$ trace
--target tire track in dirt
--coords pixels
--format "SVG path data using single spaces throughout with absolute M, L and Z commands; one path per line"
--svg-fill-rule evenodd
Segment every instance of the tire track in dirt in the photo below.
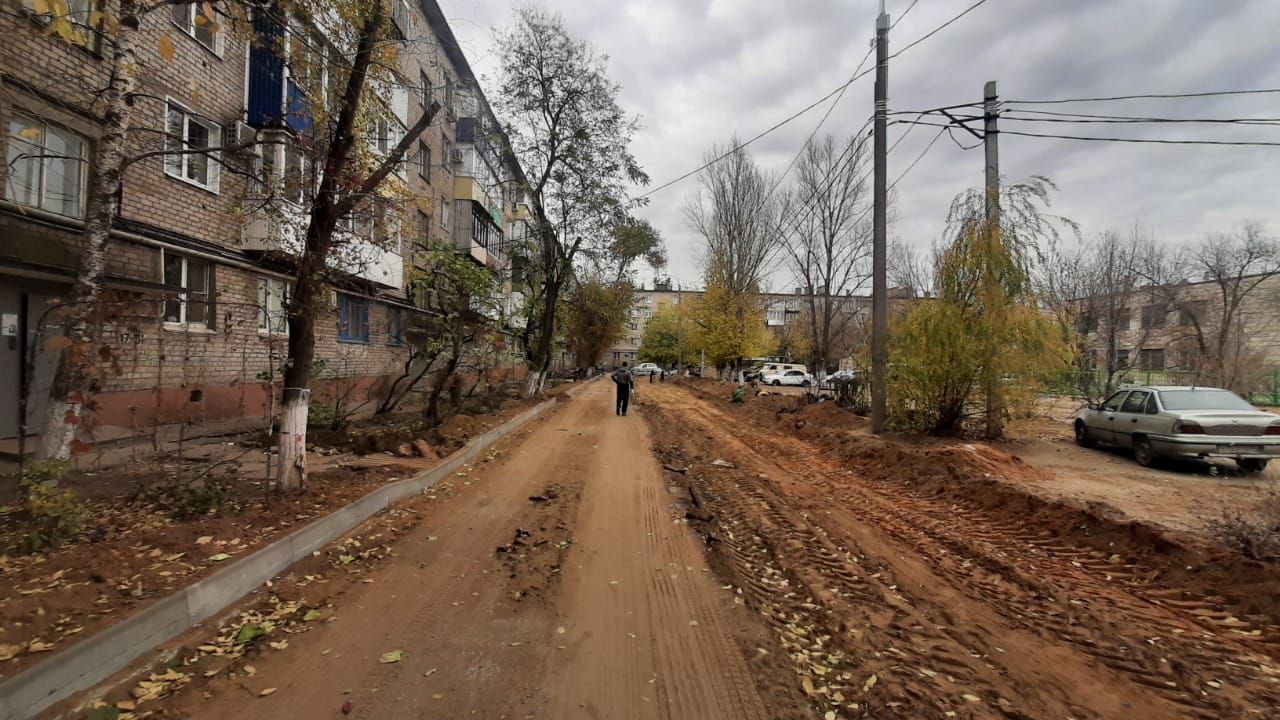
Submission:
M 709 459 L 691 438 L 695 427 L 716 444 L 716 452 L 769 471 L 778 481 L 710 468 L 689 474 L 689 482 L 720 518 L 719 536 L 730 564 L 741 571 L 744 592 L 781 630 L 801 663 L 786 625 L 797 616 L 826 617 L 834 635 L 865 668 L 888 656 L 905 662 L 908 672 L 892 671 L 899 695 L 878 707 L 879 716 L 916 717 L 924 704 L 977 717 L 1128 717 L 1139 706 L 1145 717 L 1247 717 L 1275 703 L 1276 683 L 1268 657 L 1249 648 L 1260 643 L 1213 636 L 1189 612 L 1116 588 L 1141 572 L 1087 550 L 1058 546 L 1032 531 L 953 504 L 945 505 L 851 476 L 803 442 L 774 432 L 744 441 L 725 431 L 742 423 L 679 389 L 660 390 L 663 408 L 655 425 L 684 428 L 683 438 L 658 432 L 663 451 Z M 936 682 L 940 668 L 986 707 L 946 704 L 957 693 L 949 684 Z M 877 700 L 873 684 L 866 705 L 842 711 L 867 712 Z M 793 584 L 813 596 L 796 604 Z M 830 688 L 818 706 L 834 707 Z M 842 611 L 856 622 L 829 622 Z M 1094 693 L 1080 693 L 1082 681 L 1094 685 Z M 782 563 L 758 561 L 775 552 Z

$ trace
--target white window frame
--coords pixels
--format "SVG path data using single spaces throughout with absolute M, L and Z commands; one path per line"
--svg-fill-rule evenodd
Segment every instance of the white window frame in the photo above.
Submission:
M 86 49 L 92 49 L 97 46 L 100 23 L 91 23 L 92 15 L 101 8 L 99 0 L 67 0 L 66 4 L 67 12 L 67 20 L 80 31 L 80 37 L 72 42 Z M 52 24 L 53 16 L 52 11 L 41 13 L 37 11 L 32 0 L 22 0 L 22 8 L 38 22 L 44 25 Z
M 214 23 L 217 27 L 211 31 L 213 38 L 212 46 L 204 42 L 196 33 L 197 26 L 195 19 L 198 13 L 204 17 L 203 7 L 206 3 L 195 2 L 183 4 L 181 3 L 171 6 L 170 20 L 172 24 L 194 40 L 198 44 L 211 52 L 220 58 L 222 57 L 223 35 L 221 24 L 214 18 L 207 18 L 209 22 Z M 179 10 L 186 8 L 186 17 L 181 22 L 175 15 Z
M 169 130 L 170 113 L 175 110 L 182 114 L 182 127 L 181 150 L 188 150 L 191 124 L 195 124 L 202 127 L 207 131 L 211 145 L 205 147 L 220 147 L 222 139 L 222 127 L 215 123 L 205 120 L 189 108 L 167 96 L 162 120 L 165 149 L 171 149 L 173 144 L 179 141 L 170 135 Z M 208 161 L 207 184 L 187 176 L 190 160 L 196 155 L 189 153 L 164 156 L 164 172 L 168 176 L 218 195 L 220 187 L 221 151 L 213 151 L 204 154 Z
M 28 138 L 15 138 L 29 145 L 38 146 L 42 156 L 47 150 L 47 140 L 49 128 L 54 127 L 59 131 L 73 135 L 79 139 L 81 144 L 81 153 L 78 159 L 77 206 L 76 213 L 67 217 L 84 218 L 87 189 L 89 139 L 83 135 L 57 123 L 53 123 L 35 114 L 16 109 L 11 110 L 11 117 L 21 117 L 40 127 L 41 135 L 37 143 Z M 46 206 L 46 158 L 36 159 L 38 167 L 35 203 L 28 206 L 59 215 L 63 214 Z M 15 202 L 20 202 L 12 192 L 13 177 L 11 168 L 7 175 L 3 196 Z M 6 156 L 7 160 L 9 146 L 15 139 L 10 133 L 10 128 L 6 126 L 4 130 Z
M 289 293 L 289 285 L 287 281 L 272 277 L 260 277 L 258 281 L 258 333 L 266 335 L 288 335 L 287 312 L 287 306 Z M 270 298 L 278 295 L 280 299 L 279 309 L 271 310 Z M 269 320 L 275 320 L 275 328 Z
M 209 321 L 214 311 L 214 264 L 206 260 L 196 259 L 206 267 L 206 294 L 208 298 L 205 302 L 208 315 L 205 321 L 188 321 L 187 315 L 189 302 L 187 293 L 189 264 L 192 258 L 184 254 L 162 249 L 160 258 L 161 272 L 161 279 L 163 283 L 166 256 L 172 256 L 181 259 L 181 267 L 180 290 L 176 299 L 179 303 L 178 321 L 172 321 L 164 318 L 163 322 L 166 327 L 177 328 L 206 330 L 211 328 Z

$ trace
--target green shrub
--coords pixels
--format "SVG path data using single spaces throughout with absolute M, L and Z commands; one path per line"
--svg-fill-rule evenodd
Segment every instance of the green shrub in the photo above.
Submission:
M 23 469 L 18 478 L 22 507 L 27 516 L 17 535 L 14 550 L 18 552 L 29 553 L 58 546 L 82 532 L 87 511 L 82 501 L 72 492 L 58 487 L 58 481 L 67 470 L 66 461 L 41 461 L 33 464 Z

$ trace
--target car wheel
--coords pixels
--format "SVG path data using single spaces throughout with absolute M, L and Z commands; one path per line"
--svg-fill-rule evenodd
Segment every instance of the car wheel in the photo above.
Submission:
M 1149 440 L 1145 437 L 1135 437 L 1133 441 L 1133 447 L 1135 460 L 1140 466 L 1149 467 L 1153 464 L 1155 457 L 1154 450 Z
M 777 387 L 781 386 L 781 382 L 778 380 L 774 380 L 771 384 L 772 386 Z
M 801 384 L 803 387 L 808 388 L 811 384 L 809 380 L 803 380 Z
M 1074 425 L 1074 430 L 1075 440 L 1078 446 L 1086 448 L 1090 448 L 1095 446 L 1096 442 L 1089 436 L 1087 427 L 1082 420 L 1077 420 Z
M 1243 472 L 1251 474 L 1261 473 L 1265 470 L 1268 464 L 1268 460 L 1255 458 L 1245 458 L 1237 460 L 1237 464 Z

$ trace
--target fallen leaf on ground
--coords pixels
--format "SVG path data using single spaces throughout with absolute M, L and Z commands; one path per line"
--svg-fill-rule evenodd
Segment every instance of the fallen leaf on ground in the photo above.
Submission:
M 195 542 L 197 545 L 201 545 L 208 544 L 213 541 L 213 536 L 202 536 L 197 538 Z
M 259 694 L 260 697 L 264 697 L 272 694 L 276 692 L 278 688 L 267 688 L 261 691 Z
M 384 664 L 399 663 L 403 658 L 403 651 L 399 649 L 391 651 L 381 654 L 379 662 Z
M 304 615 L 303 620 L 307 622 L 313 621 L 319 618 L 322 614 L 318 611 L 313 609 L 307 611 Z
M 863 689 L 864 693 L 868 691 L 873 687 L 874 687 L 878 680 L 877 675 L 873 674 L 867 678 L 867 679 L 864 683 Z
M 812 680 L 805 676 L 802 680 L 802 688 L 807 695 L 811 696 L 815 694 L 815 689 Z
M 228 559 L 231 557 L 226 553 L 219 553 L 209 557 L 210 561 L 220 562 Z

